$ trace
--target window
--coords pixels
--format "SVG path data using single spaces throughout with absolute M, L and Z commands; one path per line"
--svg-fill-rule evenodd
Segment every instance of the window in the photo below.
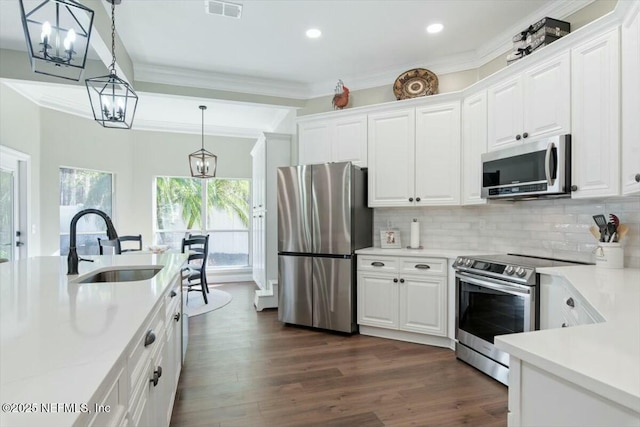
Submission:
M 196 178 L 158 177 L 156 181 L 156 240 L 158 244 L 165 244 L 180 250 L 182 238 L 187 234 L 209 234 L 209 250 L 208 265 L 214 268 L 247 267 L 249 263 L 249 180 L 216 178 L 205 181 Z
M 67 255 L 69 251 L 69 232 L 71 220 L 75 214 L 84 209 L 91 208 L 100 210 L 112 217 L 113 207 L 113 175 L 109 173 L 83 169 L 60 168 L 60 255 Z M 76 246 L 79 255 L 99 254 L 97 237 L 106 238 L 106 226 L 102 218 L 96 215 L 86 215 L 78 221 Z

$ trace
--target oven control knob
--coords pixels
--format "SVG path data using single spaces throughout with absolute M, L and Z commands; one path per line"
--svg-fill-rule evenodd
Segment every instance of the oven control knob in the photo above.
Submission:
M 467 267 L 471 267 L 473 264 L 473 260 L 471 259 L 466 259 L 465 262 L 465 266 Z
M 463 257 L 458 257 L 455 264 L 458 266 L 463 265 L 465 260 Z
M 507 266 L 504 272 L 508 275 L 513 275 L 515 270 L 516 269 L 512 266 L 511 265 Z
M 526 270 L 522 267 L 517 267 L 515 271 L 515 274 L 519 277 L 524 277 L 526 274 Z

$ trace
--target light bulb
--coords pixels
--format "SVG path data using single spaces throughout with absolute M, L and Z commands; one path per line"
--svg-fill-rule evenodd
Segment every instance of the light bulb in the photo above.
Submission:
M 65 39 L 64 40 L 64 47 L 66 51 L 72 50 L 73 46 L 74 41 L 75 42 L 76 38 L 76 34 L 74 30 L 70 28 Z
M 102 99 L 102 103 L 105 108 L 109 108 L 110 106 L 110 102 L 108 97 L 104 96 L 102 96 L 101 101 Z
M 49 37 L 51 33 L 51 26 L 49 22 L 50 21 L 45 21 L 43 25 L 42 26 L 41 38 L 41 42 L 46 42 Z

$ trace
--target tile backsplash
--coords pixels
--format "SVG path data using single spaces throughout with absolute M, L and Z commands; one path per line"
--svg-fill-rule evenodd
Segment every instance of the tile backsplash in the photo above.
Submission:
M 420 245 L 426 248 L 460 249 L 461 255 L 466 250 L 486 250 L 497 253 L 515 253 L 589 262 L 595 262 L 593 253 L 598 243 L 588 230 L 594 224 L 593 215 L 604 214 L 607 219 L 611 213 L 617 215 L 621 223 L 629 225 L 629 232 L 621 242 L 625 252 L 625 267 L 640 268 L 640 198 L 632 197 L 596 200 L 551 199 L 515 202 L 494 202 L 484 205 L 453 207 L 393 208 L 375 208 L 374 213 L 374 246 L 380 247 L 380 230 L 390 227 L 399 230 L 402 246 L 408 246 L 410 239 L 410 224 L 415 217 L 420 223 Z

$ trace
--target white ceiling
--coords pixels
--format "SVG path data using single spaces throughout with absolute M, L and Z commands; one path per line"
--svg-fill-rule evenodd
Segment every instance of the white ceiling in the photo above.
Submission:
M 124 0 L 116 8 L 116 29 L 134 64 L 135 80 L 302 99 L 331 94 L 339 78 L 353 90 L 392 84 L 399 74 L 411 68 L 427 68 L 439 74 L 477 67 L 502 54 L 511 46 L 511 36 L 544 16 L 562 18 L 594 0 L 234 0 L 244 6 L 241 19 L 205 14 L 205 0 Z M 200 122 L 199 100 L 143 94 L 134 127 L 144 120 L 166 123 Z M 210 115 L 225 120 L 215 125 L 232 129 L 254 129 L 287 114 L 288 108 L 233 104 L 228 108 L 215 103 Z M 18 0 L 0 0 L 0 47 L 25 51 L 25 43 L 19 16 Z M 15 89 L 29 92 L 34 99 L 58 97 L 65 94 L 40 84 L 13 83 Z M 426 34 L 426 26 L 435 22 L 444 23 L 444 30 L 437 35 Z M 304 34 L 309 27 L 319 28 L 323 34 L 319 39 L 307 39 Z M 258 108 L 262 111 L 250 113 L 248 108 Z M 110 3 L 103 1 L 104 7 L 110 11 Z M 80 101 L 76 109 L 85 108 Z

